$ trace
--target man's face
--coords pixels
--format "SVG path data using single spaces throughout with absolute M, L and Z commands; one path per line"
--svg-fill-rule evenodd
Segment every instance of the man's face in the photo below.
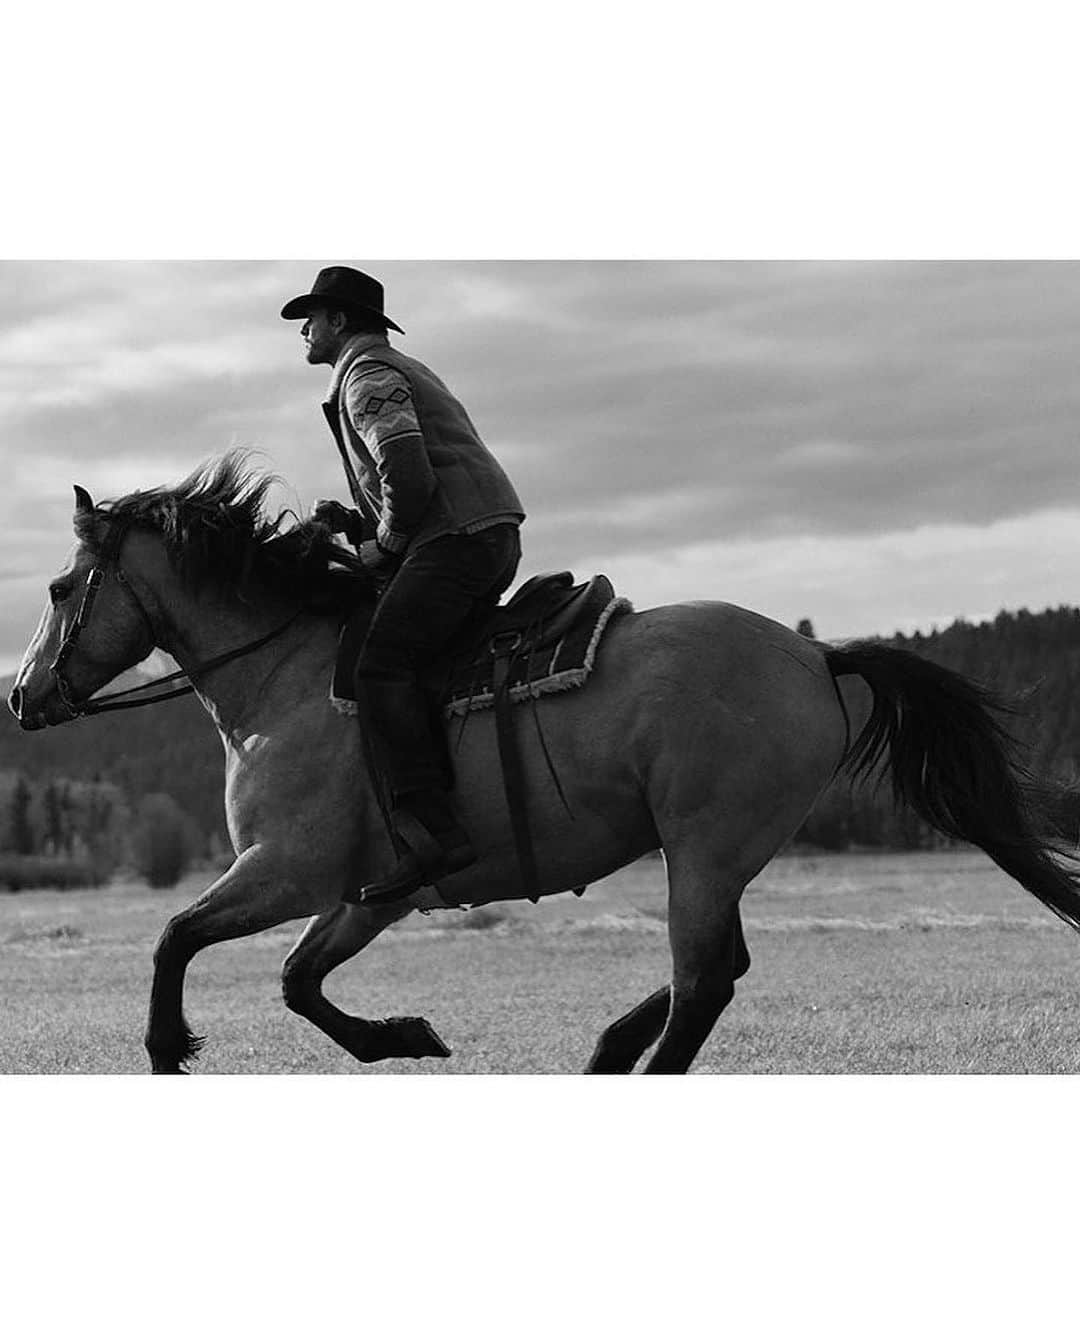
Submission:
M 306 359 L 311 365 L 335 363 L 344 341 L 343 335 L 344 317 L 339 313 L 331 313 L 325 309 L 315 309 L 310 312 L 301 329 L 301 335 L 306 347 Z

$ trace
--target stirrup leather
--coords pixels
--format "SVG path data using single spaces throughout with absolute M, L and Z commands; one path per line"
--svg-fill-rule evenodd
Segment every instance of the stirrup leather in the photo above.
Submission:
M 425 875 L 438 872 L 445 862 L 446 849 L 421 821 L 409 811 L 404 809 L 394 809 L 390 820 L 397 835 L 417 862 L 421 872 Z

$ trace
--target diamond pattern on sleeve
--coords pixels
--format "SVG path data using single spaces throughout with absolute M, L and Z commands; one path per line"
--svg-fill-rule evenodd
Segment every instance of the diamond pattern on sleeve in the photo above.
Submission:
M 356 385 L 355 391 L 350 398 L 355 426 L 373 453 L 378 451 L 379 447 L 401 436 L 421 432 L 410 388 L 403 374 L 396 369 L 380 365 L 366 371 Z

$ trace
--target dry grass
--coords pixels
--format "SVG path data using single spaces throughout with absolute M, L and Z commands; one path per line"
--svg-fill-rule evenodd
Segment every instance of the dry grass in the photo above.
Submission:
M 748 890 L 742 909 L 753 965 L 695 1067 L 702 1072 L 816 1073 L 1077 1071 L 1080 1059 L 1073 1021 L 1080 985 L 1080 940 L 977 853 L 780 858 Z M 534 908 L 515 905 L 409 919 L 331 977 L 327 993 L 344 1009 L 369 1016 L 425 1014 L 455 1051 L 449 1062 L 383 1063 L 374 1070 L 431 1073 L 551 1073 L 580 1071 L 602 1026 L 667 980 L 663 864 L 645 861 L 592 888 L 582 900 L 566 894 Z M 204 882 L 194 877 L 166 894 L 133 885 L 83 892 L 36 892 L 0 897 L 0 953 L 3 965 L 5 1025 L 0 1042 L 0 1072 L 142 1072 L 147 1068 L 141 1046 L 154 940 L 170 913 L 196 896 Z M 361 1069 L 321 1034 L 284 1010 L 277 983 L 278 966 L 300 927 L 296 925 L 202 953 L 189 971 L 187 1001 L 190 1023 L 209 1040 L 197 1071 L 231 1073 L 350 1073 Z

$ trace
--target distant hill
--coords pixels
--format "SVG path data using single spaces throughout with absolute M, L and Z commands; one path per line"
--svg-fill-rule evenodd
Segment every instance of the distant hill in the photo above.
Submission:
M 120 785 L 131 800 L 152 791 L 168 792 L 196 821 L 204 833 L 224 833 L 222 746 L 214 728 L 196 699 L 184 698 L 118 716 L 108 715 L 37 733 L 23 733 L 10 713 L 0 711 L 0 772 L 20 772 L 33 781 L 61 778 L 111 781 Z M 1036 614 L 1023 610 L 974 625 L 961 620 L 939 632 L 882 639 L 958 670 L 1023 703 L 1023 713 L 1011 725 L 1033 747 L 1033 764 L 1040 774 L 1072 780 L 1080 776 L 1080 608 L 1063 607 Z M 804 829 L 803 838 L 835 847 L 851 843 L 917 845 L 930 839 L 927 830 L 910 816 L 895 816 L 885 796 L 872 797 L 865 789 L 853 796 L 845 783 L 830 789 Z M 137 670 L 118 682 L 142 683 L 149 677 Z M 0 680 L 0 692 L 5 700 L 13 680 Z

